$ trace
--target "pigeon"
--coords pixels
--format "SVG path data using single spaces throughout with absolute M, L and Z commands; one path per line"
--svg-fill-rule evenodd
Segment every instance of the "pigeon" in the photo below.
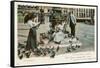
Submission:
M 20 54 L 19 57 L 19 59 L 22 59 L 23 58 L 23 54 Z
M 58 52 L 60 48 L 59 49 L 59 45 L 56 50 Z
M 55 57 L 55 53 L 56 52 L 52 51 L 51 52 L 50 58 L 54 58 Z
M 25 56 L 26 54 L 26 58 L 29 58 L 31 53 L 32 52 L 26 51 Z

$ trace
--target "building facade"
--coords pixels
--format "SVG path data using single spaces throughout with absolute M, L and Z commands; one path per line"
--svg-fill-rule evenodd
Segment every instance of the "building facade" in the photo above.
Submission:
M 92 9 L 87 8 L 89 9 L 85 8 L 65 8 L 55 7 L 41 6 L 37 6 L 23 5 L 19 5 L 18 8 L 18 14 L 22 14 L 20 15 L 26 16 L 24 15 L 30 12 L 34 12 L 32 13 L 37 14 L 38 21 L 43 20 L 41 19 L 45 19 L 42 21 L 45 23 L 50 22 L 50 16 L 52 16 L 52 14 L 57 13 L 58 13 L 58 17 L 59 15 L 59 14 L 63 16 L 67 16 L 69 12 L 73 11 L 73 12 L 77 19 L 77 22 L 85 22 L 90 24 L 94 24 L 94 15 L 95 11 L 96 10 Z

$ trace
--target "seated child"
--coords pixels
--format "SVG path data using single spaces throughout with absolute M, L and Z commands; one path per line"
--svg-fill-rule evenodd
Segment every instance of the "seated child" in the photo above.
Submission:
M 60 44 L 60 42 L 64 40 L 65 36 L 63 32 L 57 27 L 55 32 L 53 34 L 54 39 L 53 40 L 55 43 Z

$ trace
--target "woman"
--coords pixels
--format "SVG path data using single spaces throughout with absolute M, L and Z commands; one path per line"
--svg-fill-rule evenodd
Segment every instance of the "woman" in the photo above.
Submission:
M 36 48 L 37 50 L 37 38 L 36 34 L 37 36 L 36 31 L 37 27 L 41 24 L 37 23 L 36 18 L 36 17 L 33 13 L 29 13 L 29 14 L 25 16 L 24 21 L 24 23 L 28 25 L 30 28 L 27 40 L 26 47 L 25 49 L 28 50 L 32 49 L 33 52 Z

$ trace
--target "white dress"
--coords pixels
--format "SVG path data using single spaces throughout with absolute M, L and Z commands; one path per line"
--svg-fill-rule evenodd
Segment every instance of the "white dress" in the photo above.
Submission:
M 54 38 L 54 42 L 59 42 L 63 41 L 65 36 L 63 32 L 61 31 L 58 32 L 53 34 Z

